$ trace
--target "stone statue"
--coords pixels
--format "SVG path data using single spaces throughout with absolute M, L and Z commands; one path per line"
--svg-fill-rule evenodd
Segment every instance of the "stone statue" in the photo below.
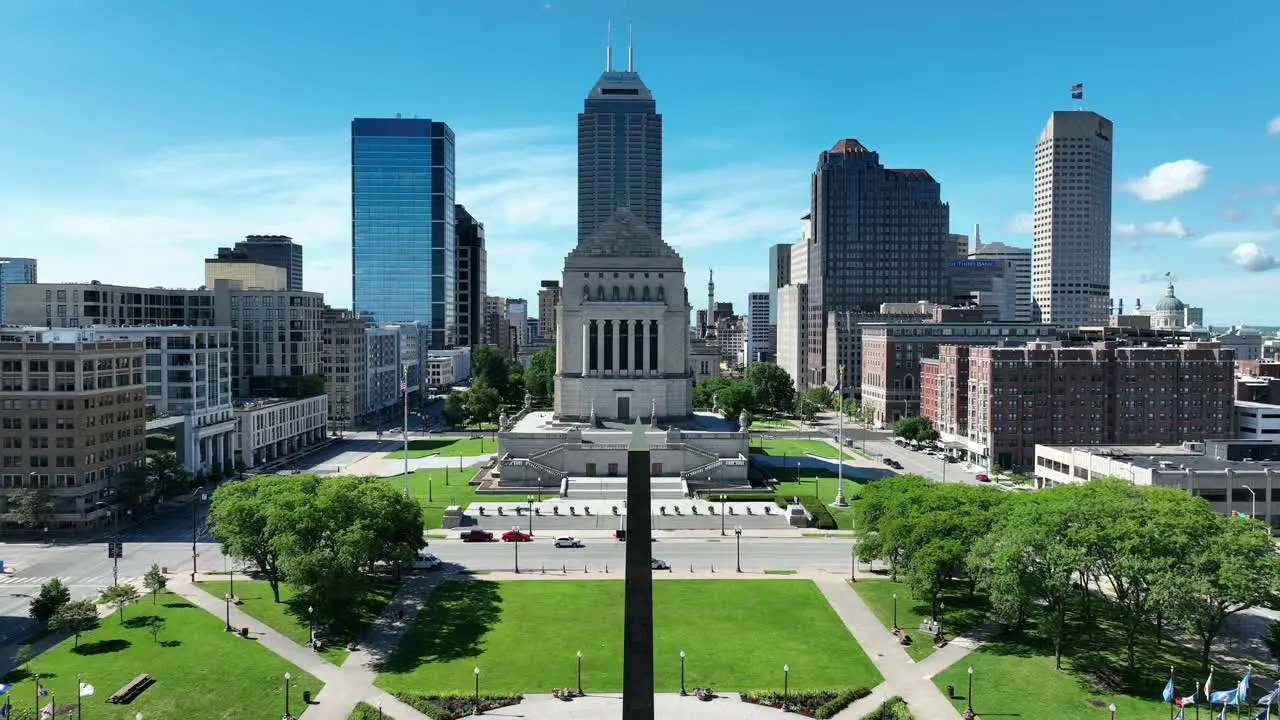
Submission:
M 740 431 L 745 432 L 750 428 L 752 422 L 752 418 L 745 408 L 741 412 L 738 419 L 739 421 Z
M 592 427 L 595 427 L 597 423 L 597 418 L 594 399 L 592 399 L 590 407 L 589 422 Z
M 508 423 L 508 417 L 504 411 L 499 417 L 498 422 L 499 429 L 505 429 Z
M 712 409 L 711 407 L 712 413 L 719 412 L 718 405 L 718 393 L 714 393 L 712 399 Z
M 526 410 L 530 409 L 532 402 L 532 395 L 530 391 L 526 390 L 524 397 L 524 401 L 523 408 Z
M 656 429 L 656 398 L 651 398 L 651 405 L 650 426 Z

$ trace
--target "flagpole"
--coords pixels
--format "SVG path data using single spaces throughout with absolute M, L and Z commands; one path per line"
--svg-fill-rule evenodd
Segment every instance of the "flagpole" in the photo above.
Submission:
M 1176 693 L 1173 689 L 1174 677 L 1174 669 L 1171 665 L 1170 670 L 1169 682 L 1171 690 L 1170 694 L 1169 705 L 1170 720 L 1173 720 L 1174 716 L 1174 701 Z
M 40 715 L 40 677 L 37 672 L 35 675 L 35 712 L 37 719 Z
M 76 685 L 77 695 L 77 720 L 82 720 L 82 703 L 83 693 L 81 683 L 81 677 L 78 673 Z

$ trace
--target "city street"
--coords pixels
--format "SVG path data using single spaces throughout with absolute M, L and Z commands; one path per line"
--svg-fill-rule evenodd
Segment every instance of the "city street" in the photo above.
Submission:
M 538 571 L 542 567 L 582 572 L 584 565 L 592 572 L 600 572 L 607 563 L 611 572 L 623 568 L 626 543 L 606 537 L 579 537 L 585 545 L 580 548 L 555 548 L 552 536 L 539 534 L 534 541 L 523 543 L 492 542 L 486 543 L 465 543 L 457 539 L 432 539 L 429 549 L 445 563 L 480 571 L 513 571 L 518 544 L 520 570 Z M 787 570 L 846 573 L 850 570 L 852 539 L 845 537 L 753 537 L 745 533 L 741 540 L 741 563 L 744 571 Z M 652 544 L 653 557 L 666 561 L 675 573 L 689 572 L 691 564 L 696 572 L 705 573 L 714 565 L 715 572 L 734 572 L 739 545 L 731 530 L 726 537 L 713 536 L 662 538 Z
M 0 646 L 7 645 L 36 629 L 36 623 L 28 617 L 29 601 L 37 595 L 42 584 L 53 577 L 58 577 L 69 586 L 73 599 L 95 598 L 99 589 L 113 584 L 113 560 L 108 558 L 107 542 L 104 538 L 93 542 L 78 543 L 60 539 L 50 546 L 40 542 L 22 543 L 0 543 L 0 560 L 4 561 L 6 572 L 0 578 Z M 178 507 L 138 528 L 120 533 L 124 557 L 119 560 L 119 581 L 140 578 L 154 562 L 175 572 L 191 570 L 191 516 L 189 508 Z M 197 516 L 199 567 L 200 572 L 221 572 L 225 567 L 219 544 L 212 543 L 204 527 L 203 506 Z

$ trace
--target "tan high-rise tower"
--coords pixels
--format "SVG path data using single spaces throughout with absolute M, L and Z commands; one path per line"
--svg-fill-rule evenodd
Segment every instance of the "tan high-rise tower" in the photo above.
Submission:
M 1105 325 L 1110 291 L 1112 162 L 1113 122 L 1092 111 L 1054 111 L 1037 140 L 1035 152 L 1032 298 L 1041 321 L 1064 326 Z

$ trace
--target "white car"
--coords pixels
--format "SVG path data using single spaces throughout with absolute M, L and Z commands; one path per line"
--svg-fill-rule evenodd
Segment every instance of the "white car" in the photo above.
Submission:
M 585 546 L 581 541 L 569 536 L 556 537 L 553 545 L 557 548 L 580 548 Z
M 414 569 L 427 570 L 437 570 L 441 568 L 442 563 L 438 557 L 430 553 L 419 552 L 417 555 L 413 565 Z

